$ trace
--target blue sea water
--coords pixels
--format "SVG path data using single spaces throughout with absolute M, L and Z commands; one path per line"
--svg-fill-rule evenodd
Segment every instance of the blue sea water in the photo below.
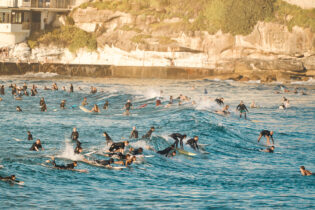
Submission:
M 95 80 L 90 79 L 73 81 L 51 78 L 40 78 L 8 77 L 0 79 L 0 84 L 6 85 L 6 94 L 0 104 L 0 165 L 4 166 L 0 171 L 0 176 L 16 175 L 17 179 L 25 182 L 23 186 L 0 182 L 0 205 L 2 209 L 16 208 L 79 209 L 83 208 L 96 209 L 109 208 L 148 209 L 155 208 L 160 209 L 255 208 L 284 208 L 288 209 L 315 208 L 315 176 L 302 177 L 298 169 L 302 165 L 315 172 L 315 99 L 314 83 L 295 84 L 286 86 L 293 91 L 294 86 L 306 91 L 308 95 L 274 93 L 282 90 L 278 84 L 241 83 L 229 81 L 202 80 L 196 81 L 144 80 L 113 79 Z M 168 135 L 175 132 L 184 133 L 190 138 L 197 134 L 200 144 L 209 144 L 205 149 L 209 154 L 198 153 L 193 157 L 178 155 L 173 158 L 166 158 L 148 150 L 143 151 L 147 157 L 128 168 L 119 171 L 95 167 L 79 162 L 78 169 L 87 169 L 89 173 L 52 169 L 41 165 L 53 155 L 58 157 L 56 162 L 61 165 L 81 158 L 73 154 L 74 145 L 70 139 L 72 128 L 77 126 L 84 152 L 103 151 L 107 150 L 102 132 L 106 131 L 116 141 L 128 139 L 133 126 L 137 126 L 140 136 L 146 133 L 152 125 L 156 128 L 150 140 L 131 140 L 132 147 L 144 147 L 149 145 L 159 151 L 174 142 Z M 31 84 L 38 84 L 39 95 L 32 97 L 23 97 L 22 101 L 14 100 L 8 87 L 12 82 L 21 87 L 25 81 L 31 89 Z M 197 104 L 185 103 L 180 107 L 175 103 L 169 108 L 155 106 L 155 101 L 162 89 L 162 103 L 167 105 L 170 94 L 176 97 L 181 94 L 191 97 Z M 258 145 L 257 140 L 259 133 L 263 129 L 274 130 L 276 152 L 271 154 L 258 151 L 265 148 L 266 141 L 264 137 Z M 90 109 L 94 103 L 102 104 L 106 100 L 110 102 L 109 110 L 101 110 L 100 114 L 84 113 L 77 106 L 71 109 L 71 105 L 79 105 L 85 96 L 88 100 Z M 235 109 L 241 99 L 248 106 L 254 99 L 261 108 L 249 110 L 249 120 L 240 119 Z M 214 110 L 221 109 L 212 99 L 221 96 L 225 98 L 225 103 L 230 105 L 231 116 L 225 117 L 215 114 Z M 29 151 L 32 141 L 27 140 L 27 129 L 32 132 L 34 139 L 40 138 L 45 150 L 38 152 Z M 122 108 L 129 98 L 135 108 L 143 104 L 149 104 L 144 109 L 131 109 L 131 116 L 124 116 Z M 286 110 L 278 110 L 283 95 L 290 100 L 291 107 Z M 39 103 L 40 97 L 44 97 L 49 111 L 44 113 L 40 111 Z M 52 85 L 56 80 L 60 91 L 44 91 L 43 87 Z M 76 91 L 72 94 L 61 90 L 62 85 L 68 88 L 71 81 Z M 98 87 L 98 93 L 89 95 L 89 89 L 92 85 Z M 60 110 L 59 105 L 62 99 L 67 100 L 66 110 Z M 19 114 L 14 108 L 19 105 L 24 110 Z M 94 154 L 90 158 L 107 159 Z M 203 94 L 206 87 L 208 94 Z

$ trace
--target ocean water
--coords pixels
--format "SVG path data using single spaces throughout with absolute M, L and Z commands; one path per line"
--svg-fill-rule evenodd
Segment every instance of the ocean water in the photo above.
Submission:
M 302 165 L 315 172 L 315 99 L 315 83 L 297 83 L 286 86 L 292 90 L 296 86 L 309 95 L 274 93 L 281 90 L 281 84 L 240 83 L 231 81 L 207 80 L 189 81 L 109 79 L 99 80 L 88 79 L 72 81 L 58 78 L 41 76 L 37 78 L 28 76 L 0 78 L 0 84 L 6 85 L 6 94 L 0 104 L 0 165 L 4 166 L 0 171 L 0 175 L 5 176 L 15 174 L 17 179 L 25 182 L 23 186 L 0 182 L 0 205 L 2 209 L 17 208 L 25 209 L 36 208 L 59 209 L 100 209 L 104 208 L 113 209 L 121 208 L 134 209 L 163 209 L 252 208 L 284 208 L 288 209 L 315 208 L 315 176 L 302 177 L 298 167 Z M 41 165 L 53 155 L 57 156 L 56 163 L 65 164 L 82 157 L 73 154 L 74 145 L 69 138 L 73 127 L 77 127 L 85 153 L 96 151 L 101 152 L 106 150 L 105 140 L 101 133 L 107 131 L 114 141 L 121 141 L 129 138 L 132 126 L 136 126 L 140 136 L 146 133 L 152 125 L 156 128 L 150 140 L 131 140 L 131 146 L 136 147 L 150 146 L 160 151 L 174 142 L 168 135 L 175 132 L 187 134 L 189 138 L 198 135 L 200 144 L 208 144 L 205 149 L 209 154 L 198 153 L 193 157 L 178 155 L 173 158 L 166 158 L 148 150 L 143 150 L 147 157 L 128 168 L 118 171 L 95 167 L 79 162 L 77 169 L 87 169 L 89 173 L 53 169 Z M 14 100 L 8 87 L 12 82 L 21 87 L 25 81 L 30 88 L 32 83 L 38 85 L 39 95 L 32 97 L 23 97 L 22 101 Z M 259 132 L 264 129 L 274 130 L 275 153 L 271 154 L 258 151 L 265 148 L 266 139 L 262 138 L 261 143 L 256 143 Z M 196 105 L 189 102 L 179 106 L 175 103 L 169 108 L 155 106 L 156 97 L 161 95 L 163 104 L 167 104 L 170 95 L 176 97 L 180 94 L 187 95 L 195 101 Z M 101 110 L 100 114 L 85 113 L 75 106 L 81 103 L 83 97 L 87 97 L 90 109 L 94 103 L 102 104 L 106 100 L 110 102 L 109 110 Z M 257 109 L 249 109 L 249 120 L 240 119 L 234 108 L 243 100 L 247 106 L 254 100 L 261 107 Z M 220 108 L 212 99 L 222 96 L 230 107 L 231 115 L 225 118 L 213 112 Z M 40 138 L 45 150 L 38 152 L 28 151 L 33 142 L 27 140 L 27 129 L 32 132 L 34 139 Z M 145 108 L 131 110 L 131 116 L 124 116 L 122 108 L 128 99 L 132 100 L 134 109 L 143 104 L 149 104 Z M 285 111 L 278 108 L 284 95 L 290 100 L 291 107 Z M 49 112 L 40 112 L 39 101 L 44 96 Z M 60 91 L 44 91 L 43 87 L 52 85 L 56 80 Z M 68 88 L 71 81 L 76 91 L 71 94 L 61 90 L 62 85 Z M 66 110 L 60 110 L 59 105 L 62 99 L 67 100 Z M 98 94 L 89 94 L 89 89 L 92 85 L 98 88 Z M 24 110 L 19 114 L 14 108 L 19 105 Z M 104 157 L 92 154 L 90 158 L 105 159 Z M 203 94 L 206 87 L 208 94 Z

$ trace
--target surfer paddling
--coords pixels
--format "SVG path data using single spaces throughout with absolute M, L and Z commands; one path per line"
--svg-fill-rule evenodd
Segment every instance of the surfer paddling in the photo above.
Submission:
M 0 176 L 0 180 L 3 181 L 8 182 L 12 184 L 16 184 L 15 183 L 19 184 L 23 184 L 25 182 L 16 180 L 16 176 L 14 175 L 10 175 L 12 176 L 4 177 Z
M 310 171 L 308 170 L 306 170 L 304 166 L 300 166 L 300 171 L 303 176 L 309 176 L 314 174 Z
M 262 130 L 260 133 L 260 134 L 258 138 L 258 142 L 260 142 L 260 141 L 263 136 L 267 138 L 267 145 L 271 145 L 270 142 L 270 137 L 274 145 L 273 133 L 275 132 L 267 130 Z

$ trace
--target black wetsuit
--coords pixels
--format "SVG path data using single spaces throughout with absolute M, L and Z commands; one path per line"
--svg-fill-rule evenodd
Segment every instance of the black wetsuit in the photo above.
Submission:
M 43 112 L 47 111 L 47 107 L 45 103 L 41 106 L 41 111 Z
M 136 149 L 130 153 L 133 155 L 141 155 L 143 153 L 143 149 L 142 151 L 139 147 L 139 149 Z
M 110 160 L 95 160 L 96 163 L 104 166 L 107 166 L 111 164 Z
M 186 145 L 190 145 L 194 150 L 198 150 L 197 149 L 199 150 L 199 148 L 196 141 L 192 138 L 190 139 L 186 142 Z
M 149 139 L 151 136 L 153 132 L 153 131 L 151 128 L 146 134 L 142 136 L 142 138 L 147 139 Z
M 119 149 L 124 149 L 125 147 L 125 143 L 123 142 L 119 142 L 117 143 L 113 143 L 109 149 L 110 152 L 112 152 Z
M 0 176 L 0 180 L 12 183 L 16 182 L 14 183 L 18 183 L 21 182 L 13 179 L 12 178 L 11 176 L 7 177 L 4 177 Z
M 70 86 L 70 92 L 73 92 L 73 88 L 74 90 L 72 83 Z
M 127 102 L 125 105 L 125 108 L 128 112 L 130 110 L 132 105 L 131 102 Z
M 54 167 L 60 169 L 74 169 L 75 165 L 74 167 L 74 163 L 69 164 L 65 165 L 58 165 L 54 162 L 56 161 L 54 160 L 51 162 Z
M 242 113 L 246 111 L 248 112 L 248 110 L 244 104 L 240 104 L 235 108 Z
M 109 135 L 107 135 L 105 136 L 106 142 L 107 146 L 108 145 L 113 143 L 113 141 Z
M 80 151 L 79 150 L 83 148 L 78 145 L 75 149 L 74 152 L 76 154 L 80 154 Z
M 79 137 L 79 133 L 76 131 L 74 132 L 72 132 L 71 137 L 71 138 L 73 141 L 77 141 Z
M 262 130 L 260 133 L 260 135 L 266 137 L 267 136 L 271 138 L 273 140 L 274 140 L 273 137 L 273 135 L 271 135 L 269 130 Z
M 65 109 L 65 102 L 61 102 L 60 107 L 61 109 Z
M 28 134 L 28 140 L 33 140 L 32 134 Z
M 1 95 L 5 95 L 5 90 L 3 84 L 0 89 L 0 93 Z
M 36 144 L 36 143 L 37 142 L 33 143 L 32 147 L 29 149 L 32 151 L 36 151 L 36 147 L 39 151 L 39 149 L 43 149 L 42 148 L 41 142 L 40 144 Z
M 273 153 L 275 152 L 270 148 L 265 149 L 268 151 L 266 152 Z
M 224 105 L 224 102 L 220 99 L 219 100 L 218 98 L 214 100 L 216 101 L 218 105 Z
M 137 130 L 133 130 L 130 136 L 130 138 L 134 138 L 137 139 L 138 137 L 138 131 Z
M 44 106 L 42 105 L 46 104 L 44 100 L 40 100 L 40 104 L 39 102 L 40 106 Z
M 183 139 L 186 137 L 183 135 L 178 133 L 174 133 L 169 136 L 171 137 L 175 140 L 174 144 L 176 147 L 177 148 L 178 148 L 178 144 L 180 141 L 180 146 L 183 150 Z
M 31 89 L 31 96 L 35 96 L 36 94 L 35 90 L 33 89 Z
M 172 146 L 168 147 L 166 149 L 159 151 L 157 151 L 158 154 L 165 155 L 167 157 L 169 154 L 170 153 L 174 150 L 174 147 Z

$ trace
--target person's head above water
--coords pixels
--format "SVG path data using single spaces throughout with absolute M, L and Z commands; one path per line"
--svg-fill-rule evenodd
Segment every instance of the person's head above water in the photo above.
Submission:
M 77 166 L 77 161 L 73 161 L 74 168 L 75 167 Z
M 275 133 L 272 131 L 270 131 L 270 135 L 273 135 Z
M 129 141 L 124 141 L 124 145 L 127 146 L 129 145 Z
M 198 136 L 194 136 L 194 140 L 197 141 L 199 140 L 199 137 Z
M 16 178 L 16 176 L 15 175 L 11 175 L 10 178 L 11 180 L 15 180 Z
M 150 129 L 150 130 L 154 131 L 155 129 L 155 127 L 153 125 Z
M 77 130 L 77 128 L 75 126 L 73 129 L 73 132 L 76 132 Z
M 136 126 L 133 126 L 133 130 L 136 130 Z
M 36 144 L 40 144 L 41 143 L 40 139 L 37 139 L 36 142 Z

